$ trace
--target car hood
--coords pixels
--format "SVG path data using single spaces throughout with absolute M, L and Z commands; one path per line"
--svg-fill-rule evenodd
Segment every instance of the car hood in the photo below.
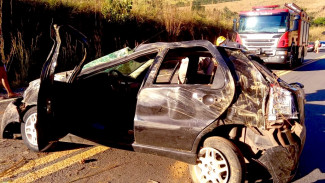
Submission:
M 25 106 L 34 105 L 38 104 L 37 103 L 38 93 L 40 86 L 40 79 L 36 79 L 32 81 L 31 81 L 25 91 L 24 90 L 23 98 L 22 102 L 25 103 Z M 54 79 L 56 81 L 67 82 L 72 73 L 72 71 L 67 71 L 63 72 L 55 74 Z

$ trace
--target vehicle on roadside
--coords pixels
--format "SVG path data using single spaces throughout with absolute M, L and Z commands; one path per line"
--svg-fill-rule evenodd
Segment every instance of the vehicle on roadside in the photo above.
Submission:
M 314 42 L 308 42 L 308 46 L 307 51 L 310 52 L 314 51 L 315 47 L 315 46 Z
M 9 104 L 4 114 L 0 128 L 1 138 L 13 137 L 13 133 L 21 133 L 24 141 L 29 148 L 35 151 L 47 151 L 50 146 L 68 133 L 108 146 L 172 158 L 189 164 L 191 175 L 194 182 L 243 182 L 245 178 L 246 166 L 245 162 L 257 164 L 269 172 L 275 182 L 288 182 L 293 178 L 305 140 L 306 133 L 304 109 L 305 97 L 303 86 L 298 83 L 288 84 L 273 73 L 254 55 L 248 55 L 241 49 L 225 47 L 217 47 L 207 40 L 199 40 L 167 43 L 162 42 L 143 44 L 132 50 L 125 48 L 88 63 L 86 46 L 72 46 L 68 48 L 81 48 L 78 56 L 79 60 L 68 60 L 74 64 L 63 61 L 64 56 L 63 47 L 69 45 L 60 40 L 64 27 L 54 25 L 52 33 L 55 33 L 53 48 L 44 64 L 40 78 L 31 82 L 22 97 Z M 202 72 L 201 60 L 207 60 L 212 63 L 212 73 Z M 80 44 L 87 45 L 82 35 L 78 34 L 81 39 Z M 181 76 L 185 76 L 183 85 L 180 81 Z M 72 67 L 65 70 L 66 65 Z
M 291 68 L 295 65 L 303 64 L 304 58 L 307 54 L 307 45 L 309 37 L 309 23 L 310 19 L 305 11 L 294 3 L 285 3 L 284 6 L 277 5 L 259 6 L 252 7 L 252 11 L 245 11 L 239 12 L 239 21 L 235 19 L 233 28 L 237 34 L 236 41 L 250 51 L 261 57 L 266 64 L 286 64 Z
M 320 41 L 320 45 L 319 50 L 324 50 L 325 48 L 325 41 Z

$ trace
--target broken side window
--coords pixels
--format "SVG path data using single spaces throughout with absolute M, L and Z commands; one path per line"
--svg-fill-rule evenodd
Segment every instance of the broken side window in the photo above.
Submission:
M 212 84 L 215 72 L 217 68 L 217 61 L 212 56 L 210 52 L 206 49 L 202 47 L 196 47 L 192 48 L 178 48 L 169 50 L 169 51 L 164 58 L 158 72 L 155 82 L 157 84 Z

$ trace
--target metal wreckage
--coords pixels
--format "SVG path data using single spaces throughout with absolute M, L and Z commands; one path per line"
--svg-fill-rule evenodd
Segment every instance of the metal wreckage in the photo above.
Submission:
M 28 147 L 36 151 L 44 151 L 53 143 L 69 132 L 105 145 L 173 158 L 190 164 L 190 172 L 194 182 L 242 182 L 245 178 L 246 163 L 256 162 L 270 173 L 274 182 L 288 182 L 293 178 L 306 137 L 304 109 L 305 97 L 302 84 L 297 83 L 287 84 L 264 66 L 259 58 L 240 49 L 225 47 L 216 47 L 208 41 L 188 41 L 184 42 L 143 44 L 133 50 L 123 49 L 86 64 L 84 56 L 75 68 L 65 72 L 55 73 L 55 67 L 60 63 L 60 41 L 59 26 L 54 28 L 56 32 L 53 49 L 44 65 L 40 79 L 32 81 L 22 97 L 9 104 L 4 114 L 0 128 L 1 138 L 11 138 L 12 134 L 21 132 L 24 140 Z M 200 76 L 197 71 L 200 57 L 209 58 L 214 62 L 214 71 L 212 75 Z M 188 57 L 188 63 L 185 84 L 179 84 L 180 60 Z M 37 114 L 37 120 L 31 121 L 29 117 Z M 92 98 L 80 100 L 86 93 Z M 37 129 L 37 133 L 31 133 L 27 129 Z M 63 123 L 66 131 L 58 133 L 62 128 Z

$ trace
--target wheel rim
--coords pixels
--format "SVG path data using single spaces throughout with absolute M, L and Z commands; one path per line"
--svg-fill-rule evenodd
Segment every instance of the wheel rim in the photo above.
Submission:
M 37 119 L 37 113 L 34 113 L 30 115 L 27 119 L 25 123 L 25 134 L 29 143 L 35 146 L 38 146 L 37 139 L 37 135 L 35 126 Z
M 197 165 L 195 167 L 195 173 L 200 183 L 201 182 L 224 183 L 228 182 L 230 173 L 230 168 L 225 157 L 224 156 L 221 152 L 213 148 L 206 147 L 201 149 L 198 156 L 199 156 L 199 161 Z

